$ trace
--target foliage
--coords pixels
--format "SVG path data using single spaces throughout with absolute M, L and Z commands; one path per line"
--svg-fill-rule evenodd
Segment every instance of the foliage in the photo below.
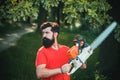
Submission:
M 44 8 L 49 12 L 50 11 L 52 7 L 58 7 L 58 6 L 60 2 L 61 1 L 61 2 L 65 2 L 66 0 L 41 0 L 41 4 L 42 3 Z
M 101 74 L 97 71 L 95 71 L 95 80 L 107 80 L 109 79 L 105 76 Z
M 67 0 L 65 3 L 65 7 L 64 8 L 63 13 L 66 14 L 65 20 L 68 21 L 66 22 L 72 24 L 78 21 L 83 21 L 83 23 L 87 23 L 88 24 L 86 25 L 91 27 L 91 29 L 97 30 L 95 29 L 100 30 L 101 26 L 105 25 L 106 24 L 110 23 L 110 20 L 111 18 L 107 13 L 109 9 L 110 11 L 111 7 L 106 1 L 107 0 L 91 0 L 93 1 L 89 0 L 73 0 L 75 1 L 71 0 Z
M 8 1 L 4 1 L 3 4 L 2 6 L 1 4 L 0 13 L 1 11 L 0 15 L 1 14 L 4 16 L 2 17 L 1 18 L 5 17 L 3 18 L 5 18 L 15 21 L 25 21 L 29 18 L 33 19 L 37 19 L 38 14 L 38 10 L 37 6 L 34 5 L 36 4 L 31 1 L 30 3 L 30 1 L 18 0 L 6 0 Z
M 69 24 L 69 26 L 67 25 L 69 29 L 70 29 L 72 26 L 74 30 L 76 26 L 75 24 L 77 23 L 82 24 L 78 26 L 81 27 L 86 27 L 84 28 L 89 29 L 96 34 L 97 32 L 101 32 L 101 30 L 105 28 L 107 25 L 111 23 L 113 17 L 109 16 L 108 11 L 112 8 L 110 4 L 108 4 L 106 0 L 0 0 L 0 15 L 3 15 L 1 16 L 0 17 L 0 21 L 10 20 L 17 21 L 26 21 L 30 19 L 31 20 L 38 20 L 39 17 L 37 16 L 41 16 L 40 19 L 47 19 L 50 20 L 59 22 L 61 24 Z M 115 34 L 116 39 L 120 42 L 119 37 L 120 39 L 119 33 L 120 31 L 118 27 Z M 46 12 L 44 13 L 41 12 L 44 12 L 40 9 L 43 8 L 44 8 Z M 47 14 L 44 18 L 43 15 L 45 14 Z M 56 19 L 50 19 L 54 17 Z M 44 21 L 46 20 L 42 20 Z
M 120 41 L 120 25 L 118 25 L 117 29 L 115 31 L 115 37 L 119 43 Z

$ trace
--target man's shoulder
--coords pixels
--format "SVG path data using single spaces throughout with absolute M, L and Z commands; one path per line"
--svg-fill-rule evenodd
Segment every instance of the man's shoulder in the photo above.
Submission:
M 45 47 L 43 46 L 39 48 L 38 51 L 41 51 L 45 49 Z
M 69 47 L 65 45 L 59 44 L 59 47 L 62 48 L 68 48 L 69 50 Z
M 39 48 L 37 52 L 37 55 L 41 53 L 44 53 L 45 49 L 45 47 L 43 46 Z

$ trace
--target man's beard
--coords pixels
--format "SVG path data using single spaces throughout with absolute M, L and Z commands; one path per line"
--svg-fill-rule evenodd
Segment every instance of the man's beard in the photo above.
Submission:
M 44 37 L 42 40 L 42 44 L 43 44 L 45 48 L 48 48 L 52 46 L 54 42 L 54 39 L 50 40 L 50 39 Z

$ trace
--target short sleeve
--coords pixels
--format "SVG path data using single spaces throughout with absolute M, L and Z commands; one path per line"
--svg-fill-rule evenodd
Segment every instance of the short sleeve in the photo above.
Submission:
M 38 50 L 36 58 L 36 67 L 41 64 L 46 64 L 47 60 L 46 61 L 46 57 L 43 51 L 44 50 Z

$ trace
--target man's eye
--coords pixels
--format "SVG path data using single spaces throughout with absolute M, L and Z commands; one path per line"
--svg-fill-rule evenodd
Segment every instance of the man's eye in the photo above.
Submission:
M 47 34 L 50 32 L 45 32 Z
M 48 34 L 50 32 L 43 32 L 43 34 Z

